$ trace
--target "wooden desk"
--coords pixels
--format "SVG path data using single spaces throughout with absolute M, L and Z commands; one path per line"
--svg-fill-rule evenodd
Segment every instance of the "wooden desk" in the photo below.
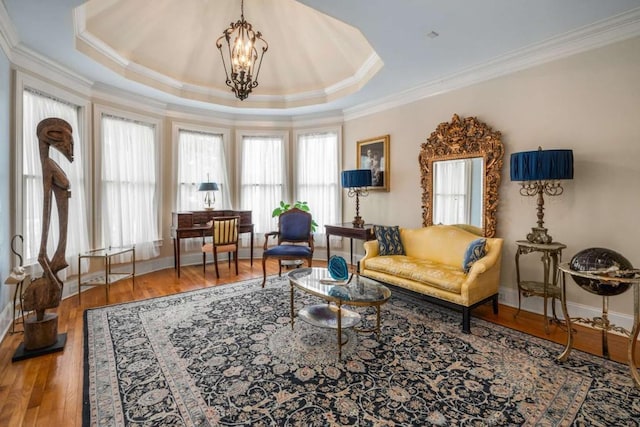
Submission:
M 353 266 L 353 239 L 357 239 L 366 241 L 375 240 L 375 235 L 373 231 L 373 224 L 365 224 L 362 228 L 356 227 L 351 223 L 341 223 L 343 224 L 331 225 L 325 225 L 327 244 L 327 261 L 330 257 L 330 237 L 331 235 L 350 238 L 350 257 L 351 263 Z
M 201 238 L 203 242 L 206 235 L 212 235 L 211 229 L 207 224 L 213 217 L 233 216 L 240 215 L 239 233 L 251 233 L 250 246 L 250 254 L 251 266 L 253 262 L 254 226 L 252 222 L 252 211 L 218 210 L 206 210 L 202 211 L 194 211 L 172 212 L 172 226 L 171 231 L 173 240 L 174 252 L 174 268 L 177 272 L 178 277 L 180 277 L 180 239 L 187 238 Z

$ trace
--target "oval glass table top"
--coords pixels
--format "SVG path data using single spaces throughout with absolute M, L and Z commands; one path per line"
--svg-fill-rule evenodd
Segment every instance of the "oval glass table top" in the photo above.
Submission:
M 391 295 L 391 291 L 384 285 L 374 280 L 354 274 L 347 281 L 336 281 L 332 279 L 327 268 L 322 268 L 315 267 L 311 268 L 301 268 L 291 271 L 288 275 L 291 282 L 296 286 L 307 292 L 328 300 L 340 300 L 350 305 L 377 305 L 387 301 Z

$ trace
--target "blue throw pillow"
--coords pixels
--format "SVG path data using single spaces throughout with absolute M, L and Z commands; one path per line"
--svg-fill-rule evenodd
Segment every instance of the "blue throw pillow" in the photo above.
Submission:
M 462 267 L 465 273 L 468 273 L 471 267 L 475 262 L 483 257 L 486 253 L 486 238 L 481 238 L 474 240 L 470 243 L 465 251 L 463 263 Z
M 386 255 L 406 255 L 400 237 L 399 226 L 384 226 L 374 225 L 374 230 L 379 246 L 379 255 L 383 256 Z

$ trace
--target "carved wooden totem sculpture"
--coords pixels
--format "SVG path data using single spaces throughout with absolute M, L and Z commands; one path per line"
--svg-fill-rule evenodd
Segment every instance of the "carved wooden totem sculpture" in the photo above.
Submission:
M 67 237 L 68 213 L 69 199 L 71 195 L 69 179 L 59 165 L 48 156 L 50 147 L 57 149 L 71 162 L 73 161 L 73 148 L 72 127 L 65 121 L 58 118 L 48 118 L 41 121 L 37 127 L 37 135 L 39 142 L 39 150 L 43 176 L 43 220 L 41 240 L 38 261 L 43 270 L 43 276 L 30 284 L 25 291 L 23 304 L 24 310 L 36 312 L 36 317 L 28 319 L 25 323 L 24 345 L 27 350 L 34 350 L 50 346 L 56 343 L 57 337 L 58 316 L 54 313 L 45 313 L 45 309 L 57 307 L 60 303 L 64 283 L 57 277 L 57 273 L 68 266 L 65 260 Z M 57 205 L 59 225 L 59 241 L 53 257 L 49 258 L 47 252 L 47 242 L 49 233 L 53 196 Z

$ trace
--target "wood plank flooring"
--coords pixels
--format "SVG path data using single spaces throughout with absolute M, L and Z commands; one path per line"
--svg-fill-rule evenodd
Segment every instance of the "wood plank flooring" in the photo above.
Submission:
M 65 351 L 13 363 L 11 359 L 17 347 L 22 341 L 22 334 L 7 335 L 0 345 L 0 426 L 53 426 L 80 427 L 82 423 L 83 371 L 83 310 L 105 305 L 105 291 L 103 287 L 83 291 L 81 307 L 76 296 L 65 299 L 57 309 L 59 316 L 59 333 L 67 332 Z M 242 260 L 239 264 L 239 273 L 236 277 L 224 263 L 220 264 L 220 279 L 216 281 L 213 266 L 208 265 L 204 279 L 201 266 L 183 266 L 179 280 L 172 268 L 136 277 L 135 293 L 130 280 L 117 283 L 111 287 L 109 298 L 111 304 L 151 298 L 258 277 L 262 277 L 261 260 L 257 260 L 251 268 L 249 261 Z M 523 311 L 517 318 L 512 317 L 515 311 L 512 307 L 501 306 L 498 315 L 493 315 L 490 304 L 474 310 L 473 315 L 536 336 L 564 344 L 567 336 L 560 326 L 551 325 L 549 335 L 545 334 L 541 316 Z M 575 348 L 600 355 L 600 333 L 587 328 L 577 327 Z M 609 346 L 612 359 L 626 363 L 626 338 L 610 334 Z M 277 274 L 277 263 L 269 261 L 268 274 Z M 326 266 L 321 262 L 314 262 L 318 266 Z

